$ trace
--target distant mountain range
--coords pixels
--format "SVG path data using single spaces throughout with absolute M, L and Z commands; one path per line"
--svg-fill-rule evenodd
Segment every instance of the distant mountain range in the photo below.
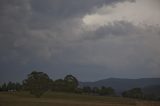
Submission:
M 105 79 L 93 82 L 80 82 L 80 85 L 81 87 L 86 86 L 95 87 L 99 87 L 103 86 L 110 87 L 114 88 L 115 90 L 118 94 L 123 92 L 123 91 L 138 87 L 143 89 L 148 92 L 151 90 L 154 91 L 154 88 L 160 92 L 160 78 L 149 78 L 133 79 L 113 78 L 108 78 L 110 79 Z

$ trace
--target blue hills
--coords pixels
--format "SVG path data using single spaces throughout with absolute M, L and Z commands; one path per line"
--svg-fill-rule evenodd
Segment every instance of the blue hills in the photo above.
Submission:
M 146 78 L 134 79 L 118 78 L 110 78 L 106 79 L 100 80 L 93 82 L 80 82 L 80 86 L 83 87 L 83 86 L 96 87 L 101 87 L 103 86 L 110 87 L 114 88 L 117 93 L 119 94 L 123 92 L 124 91 L 134 88 L 140 88 L 145 89 L 143 90 L 149 92 L 151 91 L 156 93 L 160 92 L 160 78 Z M 160 93 L 159 94 L 160 96 Z

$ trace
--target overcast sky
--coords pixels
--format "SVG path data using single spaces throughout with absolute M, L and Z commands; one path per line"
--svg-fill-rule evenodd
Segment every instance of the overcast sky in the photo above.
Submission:
M 62 78 L 68 74 L 72 74 L 82 81 L 93 81 L 101 79 L 113 77 L 120 78 L 133 78 L 156 77 L 160 77 L 160 0 L 0 0 L 0 82 L 9 81 L 20 81 L 26 78 L 27 74 L 34 70 L 46 72 L 52 79 Z

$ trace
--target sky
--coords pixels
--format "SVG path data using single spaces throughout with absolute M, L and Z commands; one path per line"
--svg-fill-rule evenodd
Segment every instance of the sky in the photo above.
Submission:
M 15 81 L 21 81 L 26 78 L 28 74 L 34 70 L 41 71 L 47 73 L 51 79 L 55 79 L 62 78 L 68 74 L 73 74 L 79 81 L 94 81 L 106 78 L 145 78 L 160 77 L 160 4 L 160 0 L 0 0 L 0 82 Z

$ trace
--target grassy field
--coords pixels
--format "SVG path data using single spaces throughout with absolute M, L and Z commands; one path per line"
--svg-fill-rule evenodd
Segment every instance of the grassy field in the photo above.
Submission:
M 0 106 L 160 106 L 160 102 L 146 101 L 142 101 L 131 99 L 124 98 L 118 97 L 108 97 L 96 96 L 82 95 L 76 94 L 60 93 L 48 92 L 45 94 L 40 98 L 36 98 L 29 94 L 30 93 L 24 92 L 9 93 L 7 92 L 0 92 Z

